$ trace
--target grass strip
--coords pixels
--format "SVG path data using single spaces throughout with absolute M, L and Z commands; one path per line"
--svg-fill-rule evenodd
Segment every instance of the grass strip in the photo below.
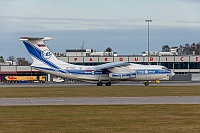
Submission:
M 92 86 L 68 86 L 64 87 L 41 87 L 13 88 L 5 88 L 1 87 L 0 90 L 0 97 L 9 97 L 7 98 L 13 97 L 11 98 L 20 97 L 139 97 L 160 96 L 200 96 L 200 86 L 151 86 L 147 87 L 143 86 L 112 86 L 108 87 L 104 86 L 100 87 Z
M 110 132 L 131 132 L 150 132 L 161 133 L 159 132 L 167 133 L 171 132 L 178 133 L 189 133 L 187 132 L 200 133 L 200 105 L 118 105 L 112 106 L 106 105 L 104 106 L 24 106 L 4 107 L 0 107 L 0 132 L 13 132 L 17 133 L 26 132 L 32 133 L 39 132 L 47 133 L 52 132 L 103 132 L 101 133 Z

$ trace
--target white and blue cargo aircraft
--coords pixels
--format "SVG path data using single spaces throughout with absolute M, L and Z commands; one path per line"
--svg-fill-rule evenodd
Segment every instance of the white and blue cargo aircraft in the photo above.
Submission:
M 108 63 L 100 65 L 95 66 L 91 66 L 75 65 L 64 62 L 58 59 L 46 45 L 44 42 L 48 40 L 51 40 L 53 38 L 47 37 L 38 38 L 32 37 L 21 37 L 20 39 L 24 44 L 33 60 L 33 62 L 31 65 L 32 68 L 39 70 L 43 72 L 55 75 L 61 77 L 76 80 L 85 81 L 85 82 L 97 84 L 97 86 L 101 86 L 104 84 L 107 86 L 111 86 L 111 84 L 120 82 L 121 81 L 143 81 L 144 85 L 147 86 L 153 81 L 155 81 L 155 83 L 159 83 L 161 79 L 162 80 L 168 80 L 173 76 L 175 75 L 173 71 L 170 70 L 163 66 L 155 65 L 141 65 L 132 63 L 124 62 L 118 62 Z

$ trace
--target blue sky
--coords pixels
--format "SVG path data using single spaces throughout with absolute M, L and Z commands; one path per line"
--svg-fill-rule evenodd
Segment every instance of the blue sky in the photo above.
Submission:
M 36 37 L 45 36 L 49 36 L 53 37 L 53 40 L 46 42 L 52 50 L 51 51 L 64 53 L 66 49 L 80 48 L 84 40 L 85 42 L 85 48 L 92 48 L 98 51 L 104 50 L 108 47 L 110 47 L 119 54 L 140 54 L 144 51 L 147 51 L 147 23 L 145 23 L 145 19 L 151 19 L 154 21 L 150 25 L 150 51 L 160 51 L 163 44 L 168 44 L 174 46 L 184 45 L 186 43 L 190 44 L 194 42 L 196 43 L 200 41 L 200 0 L 0 0 L 0 55 L 4 56 L 6 60 L 8 56 L 12 55 L 16 57 L 25 57 L 30 59 L 28 54 L 25 48 L 19 40 L 19 36 L 32 36 Z

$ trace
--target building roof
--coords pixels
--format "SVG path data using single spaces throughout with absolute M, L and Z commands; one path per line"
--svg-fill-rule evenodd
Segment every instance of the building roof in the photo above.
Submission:
M 86 49 L 66 49 L 66 52 L 86 52 Z

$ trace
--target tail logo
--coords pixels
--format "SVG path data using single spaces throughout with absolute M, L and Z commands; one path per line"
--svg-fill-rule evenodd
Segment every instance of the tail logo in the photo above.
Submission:
M 45 59 L 49 59 L 52 55 L 52 52 L 48 50 L 44 50 L 46 51 L 43 51 L 43 56 Z

